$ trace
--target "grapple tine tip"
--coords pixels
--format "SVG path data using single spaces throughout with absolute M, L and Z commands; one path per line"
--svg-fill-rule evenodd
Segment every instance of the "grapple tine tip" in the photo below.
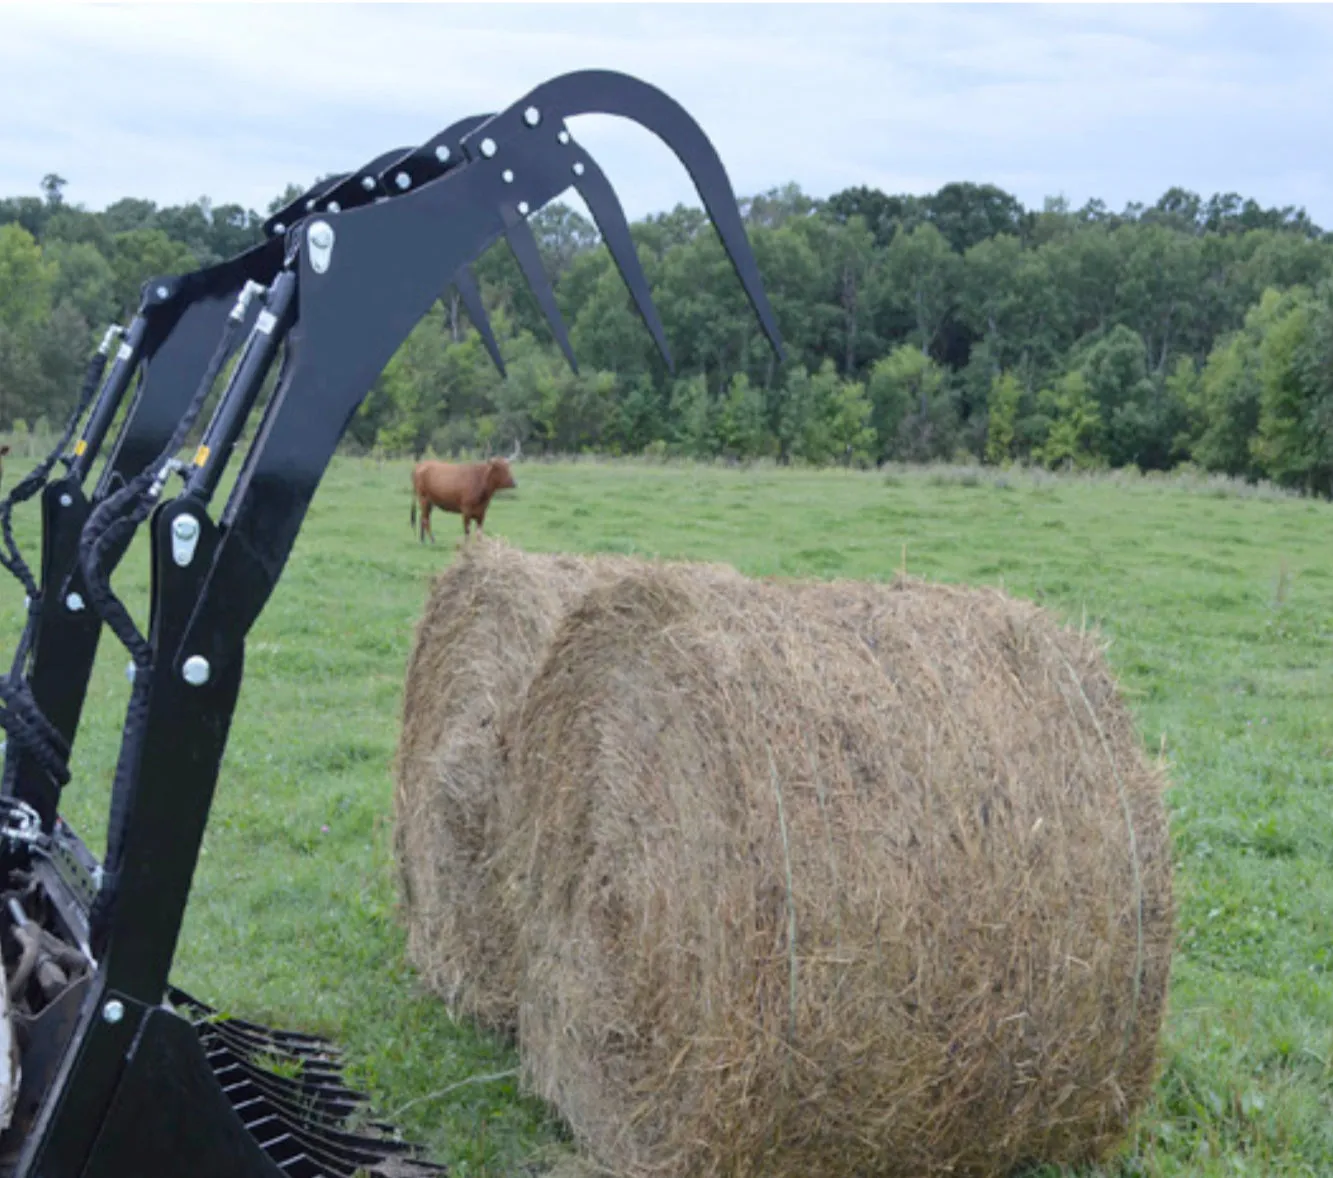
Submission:
M 577 374 L 579 369 L 550 281 L 546 273 L 535 237 L 526 220 L 516 214 L 506 216 L 505 236 L 529 286 L 535 296 L 560 348 L 573 372 Z
M 484 306 L 478 283 L 470 268 L 465 266 L 459 269 L 453 277 L 453 284 L 471 321 L 481 337 L 483 343 L 502 378 L 507 376 L 504 360 Z
M 674 374 L 674 365 L 663 327 L 652 299 L 647 279 L 643 271 L 622 205 L 602 170 L 584 148 L 579 161 L 583 166 L 575 174 L 574 186 L 592 214 L 604 241 L 627 287 L 639 313 L 650 333 L 669 371 Z

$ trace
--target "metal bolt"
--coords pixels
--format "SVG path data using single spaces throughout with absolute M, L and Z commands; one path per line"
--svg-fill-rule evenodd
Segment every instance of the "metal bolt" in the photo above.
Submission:
M 72 502 L 72 497 L 68 494 L 62 494 L 59 501 L 61 506 L 66 507 L 71 506 Z
M 514 174 L 511 170 L 507 169 L 502 173 L 502 177 L 505 183 L 512 183 L 514 179 Z
M 487 158 L 491 158 L 496 154 L 497 146 L 492 138 L 486 138 L 481 141 L 480 148 L 481 154 Z
M 395 183 L 400 190 L 405 190 L 409 188 L 411 184 L 411 177 L 406 171 L 400 171 L 395 177 Z
M 172 526 L 172 559 L 178 567 L 187 567 L 191 562 L 195 552 L 200 531 L 199 521 L 191 514 L 183 514 L 174 520 Z
M 375 181 L 373 177 L 369 176 L 364 176 L 361 181 L 361 185 L 364 190 L 368 192 L 373 191 L 375 187 Z
M 163 299 L 167 298 L 169 296 L 170 292 L 168 287 L 164 285 L 159 285 L 156 289 L 156 294 L 158 298 Z
M 525 111 L 523 117 L 526 124 L 530 127 L 535 127 L 539 124 L 541 116 L 539 110 L 534 106 L 530 106 Z
M 520 215 L 525 216 L 529 213 L 529 204 L 525 201 L 520 201 L 517 206 L 517 209 Z
M 446 162 L 450 157 L 451 153 L 449 147 L 444 145 L 439 145 L 435 150 L 435 154 L 438 161 L 442 163 Z
M 572 169 L 575 175 L 582 175 L 585 170 L 584 164 L 580 161 L 576 161 L 572 166 Z
M 123 1020 L 125 1012 L 123 1003 L 116 999 L 111 999 L 105 1003 L 102 1009 L 102 1018 L 109 1024 L 116 1024 Z
M 285 224 L 281 222 L 276 222 L 273 227 L 273 231 L 274 235 L 286 233 L 286 228 Z
M 72 592 L 65 598 L 65 603 L 69 612 L 81 612 L 85 607 L 84 600 L 80 594 L 76 592 Z
M 327 211 L 335 213 L 340 212 L 340 204 L 336 201 L 329 201 L 327 207 Z
M 187 683 L 193 686 L 201 686 L 208 682 L 211 672 L 210 664 L 207 659 L 201 656 L 195 655 L 185 660 L 182 670 L 183 677 Z
M 313 211 L 316 205 L 316 201 L 313 198 L 306 201 L 305 206 L 306 212 Z
M 335 237 L 332 226 L 321 220 L 310 226 L 307 232 L 309 262 L 314 273 L 323 274 L 327 272 L 330 266 Z
M 566 130 L 562 129 L 558 134 L 557 138 L 562 145 L 570 143 L 570 133 Z
M 127 665 L 125 673 L 128 681 L 131 685 L 135 682 L 136 674 L 136 668 L 134 662 L 131 660 Z

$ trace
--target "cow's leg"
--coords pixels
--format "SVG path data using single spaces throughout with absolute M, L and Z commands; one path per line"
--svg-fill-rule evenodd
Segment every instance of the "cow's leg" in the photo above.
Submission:
M 432 505 L 428 499 L 423 499 L 422 504 L 422 540 L 423 544 L 427 533 L 434 544 L 433 528 L 431 517 L 431 511 Z

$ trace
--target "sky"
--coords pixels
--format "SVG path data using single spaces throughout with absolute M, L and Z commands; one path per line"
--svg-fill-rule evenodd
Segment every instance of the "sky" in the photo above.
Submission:
M 0 196 L 38 193 L 42 176 L 53 171 L 67 179 L 66 200 L 96 210 L 125 195 L 176 205 L 202 196 L 263 211 L 290 181 L 305 186 L 322 174 L 348 171 L 391 148 L 418 144 L 461 116 L 504 109 L 540 83 L 568 71 L 597 67 L 630 73 L 667 91 L 703 126 L 741 197 L 793 182 L 817 198 L 857 184 L 922 195 L 954 180 L 998 184 L 1032 209 L 1059 195 L 1076 207 L 1095 197 L 1117 210 L 1130 201 L 1152 203 L 1170 186 L 1251 196 L 1267 206 L 1303 205 L 1317 223 L 1333 228 L 1333 10 L 1323 5 L 1217 4 L 264 4 L 74 4 L 0 3 Z M 568 127 L 604 168 L 631 219 L 697 200 L 688 174 L 662 142 L 639 125 L 607 116 L 580 116 Z

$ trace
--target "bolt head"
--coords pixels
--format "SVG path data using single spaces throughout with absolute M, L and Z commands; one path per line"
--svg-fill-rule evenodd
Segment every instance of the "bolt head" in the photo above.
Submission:
M 68 494 L 61 494 L 59 501 L 61 506 L 68 507 L 72 505 L 72 497 Z
M 201 686 L 208 682 L 211 672 L 211 668 L 208 660 L 201 656 L 195 655 L 186 659 L 182 668 L 183 679 L 192 686 Z
M 306 201 L 305 206 L 305 212 L 313 211 L 316 206 L 316 202 L 313 198 Z
M 406 171 L 400 171 L 395 177 L 395 184 L 401 190 L 407 190 L 411 185 L 411 177 Z
M 529 213 L 529 204 L 525 201 L 520 201 L 517 206 L 517 209 L 520 215 L 525 216 Z
M 580 161 L 576 161 L 572 166 L 572 169 L 575 175 L 583 175 L 585 170 L 584 164 Z
M 451 154 L 449 147 L 444 145 L 439 145 L 435 150 L 435 155 L 438 161 L 442 163 L 447 162 Z
M 341 205 L 336 201 L 329 201 L 327 207 L 327 211 L 334 213 L 340 212 Z
M 373 191 L 375 186 L 375 181 L 373 177 L 369 176 L 364 176 L 361 181 L 362 189 L 368 192 Z
M 117 1024 L 124 1018 L 125 1010 L 123 1003 L 116 999 L 111 999 L 105 1003 L 102 1009 L 102 1018 L 109 1024 Z
M 497 146 L 493 139 L 488 137 L 482 140 L 480 147 L 480 151 L 483 156 L 487 158 L 493 157 L 497 151 Z
M 505 183 L 512 183 L 514 179 L 514 174 L 511 170 L 507 169 L 502 173 L 502 177 Z
M 183 515 L 176 518 L 172 525 L 173 534 L 178 540 L 187 541 L 195 538 L 199 531 L 199 524 L 196 518 L 191 515 Z
M 66 597 L 65 602 L 67 609 L 71 612 L 80 612 L 85 608 L 85 604 L 84 600 L 80 594 L 76 592 L 71 592 Z
M 131 685 L 135 682 L 136 674 L 136 668 L 134 663 L 132 660 L 127 664 L 125 673 L 128 681 Z
M 524 112 L 523 119 L 527 126 L 531 127 L 535 127 L 539 124 L 541 117 L 540 111 L 534 106 L 529 106 Z
M 310 244 L 319 249 L 327 249 L 331 247 L 333 242 L 333 235 L 332 228 L 326 223 L 321 221 L 310 227 L 308 235 Z
M 170 292 L 168 287 L 164 285 L 159 285 L 156 289 L 156 294 L 158 298 L 163 299 L 167 298 L 169 296 Z
M 272 230 L 275 235 L 279 235 L 286 232 L 286 228 L 285 224 L 281 222 L 274 223 L 273 230 Z
M 566 130 L 562 129 L 557 136 L 559 142 L 563 145 L 569 143 L 571 138 L 569 132 Z

